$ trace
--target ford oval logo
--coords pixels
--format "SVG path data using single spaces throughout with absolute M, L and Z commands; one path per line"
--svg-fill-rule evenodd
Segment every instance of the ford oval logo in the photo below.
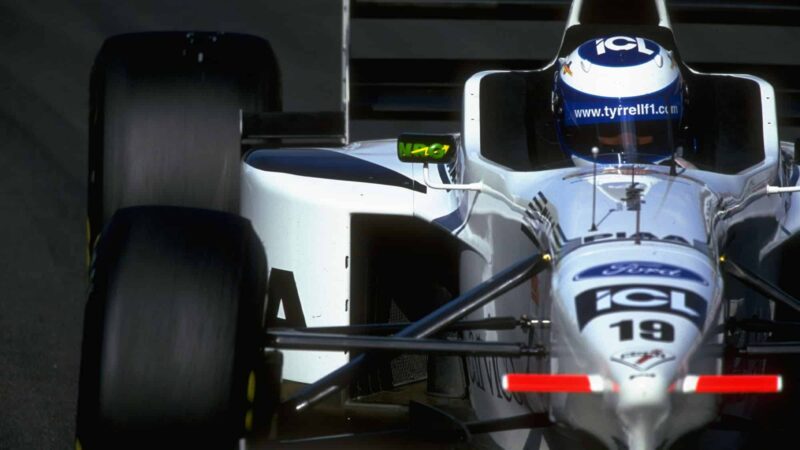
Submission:
M 636 276 L 657 277 L 690 280 L 708 286 L 708 282 L 695 272 L 687 269 L 667 264 L 650 262 L 629 261 L 605 264 L 593 267 L 579 273 L 572 279 L 575 281 L 591 278 L 622 276 Z

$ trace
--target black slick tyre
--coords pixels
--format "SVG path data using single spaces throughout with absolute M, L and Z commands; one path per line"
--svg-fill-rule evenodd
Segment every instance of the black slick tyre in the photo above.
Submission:
M 253 36 L 225 33 L 177 32 L 155 32 L 120 35 L 107 39 L 96 57 L 91 76 L 90 98 L 89 201 L 89 238 L 91 243 L 117 208 L 145 205 L 183 206 L 238 213 L 240 184 L 240 112 L 279 111 L 281 107 L 280 78 L 275 56 L 267 41 Z
M 199 209 L 168 207 L 135 207 L 117 211 L 104 231 L 93 262 L 91 288 L 85 312 L 77 424 L 77 437 L 84 450 L 142 448 L 207 448 L 230 449 L 253 423 L 254 373 L 264 361 L 261 355 L 262 320 L 266 266 L 264 251 L 248 220 L 230 214 Z

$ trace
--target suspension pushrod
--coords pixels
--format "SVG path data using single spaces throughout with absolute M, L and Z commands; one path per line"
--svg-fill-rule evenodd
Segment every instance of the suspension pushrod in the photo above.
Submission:
M 524 258 L 427 315 L 421 319 L 411 324 L 396 334 L 397 337 L 424 338 L 444 329 L 490 301 L 505 293 L 546 268 L 549 264 L 550 255 L 535 254 Z M 347 386 L 356 372 L 369 358 L 369 353 L 363 353 L 351 359 L 348 363 L 302 389 L 281 404 L 286 413 L 299 412 Z
M 398 333 L 410 325 L 409 321 L 399 323 L 388 323 L 356 324 L 345 326 L 317 327 L 297 328 L 292 330 L 300 332 L 323 333 L 378 335 L 386 335 Z M 514 329 L 522 325 L 523 321 L 519 319 L 511 317 L 500 317 L 475 320 L 464 320 L 456 322 L 447 327 L 442 331 L 489 330 L 509 330 Z
M 721 264 L 724 271 L 764 296 L 779 302 L 799 312 L 800 312 L 800 301 L 756 274 L 740 266 L 726 257 Z
M 468 430 L 472 434 L 476 434 L 522 429 L 540 428 L 552 425 L 548 413 L 531 413 L 522 415 L 482 421 L 469 422 L 465 424 Z
M 749 355 L 765 355 L 788 354 L 800 354 L 800 342 L 776 342 L 772 343 L 765 343 L 751 344 L 746 347 L 740 352 Z
M 275 331 L 267 333 L 268 345 L 275 349 L 337 351 L 379 351 L 418 354 L 438 354 L 472 356 L 489 356 L 506 357 L 539 356 L 543 354 L 543 350 L 538 347 L 531 347 L 518 343 L 505 343 L 466 341 L 461 340 L 453 341 L 438 339 L 427 339 L 377 336 L 357 336 L 340 334 Z
M 794 322 L 774 321 L 759 319 L 747 319 L 735 320 L 731 319 L 725 326 L 726 329 L 739 329 L 752 332 L 800 332 L 800 322 Z

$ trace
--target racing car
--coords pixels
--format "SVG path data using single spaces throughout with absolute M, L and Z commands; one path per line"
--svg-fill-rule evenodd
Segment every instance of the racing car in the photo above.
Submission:
M 795 144 L 779 140 L 775 90 L 767 81 L 752 75 L 700 73 L 682 61 L 663 0 L 621 3 L 573 0 L 557 56 L 540 69 L 479 71 L 464 83 L 460 133 L 417 133 L 413 130 L 381 140 L 350 141 L 347 95 L 339 112 L 282 113 L 279 72 L 273 51 L 265 40 L 238 34 L 169 32 L 121 35 L 107 40 L 96 58 L 91 84 L 88 242 L 90 286 L 84 321 L 76 448 L 331 448 L 403 438 L 470 446 L 484 433 L 489 448 L 603 448 L 645 450 L 723 446 L 703 441 L 701 431 L 715 429 L 757 431 L 776 399 L 793 392 L 799 301 L 790 294 L 799 287 L 788 265 L 798 250 L 800 170 L 794 162 Z M 326 428 L 312 413 L 326 404 L 346 409 L 361 403 L 374 418 L 391 408 L 380 398 L 422 383 L 430 394 L 410 396 L 398 407 L 407 422 L 345 434 L 315 435 L 308 427 Z M 461 400 L 469 412 L 457 411 L 437 399 Z M 416 373 L 395 382 L 401 365 Z M 282 428 L 295 423 L 289 439 Z

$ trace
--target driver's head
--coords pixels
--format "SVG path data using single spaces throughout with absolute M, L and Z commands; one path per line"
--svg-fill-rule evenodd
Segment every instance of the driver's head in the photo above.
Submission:
M 611 36 L 587 41 L 558 63 L 553 92 L 553 111 L 555 115 L 559 140 L 562 150 L 569 156 L 592 160 L 592 147 L 597 147 L 601 155 L 616 153 L 628 158 L 630 162 L 647 162 L 656 163 L 670 156 L 675 146 L 683 109 L 684 86 L 677 62 L 672 54 L 653 41 L 635 36 Z

